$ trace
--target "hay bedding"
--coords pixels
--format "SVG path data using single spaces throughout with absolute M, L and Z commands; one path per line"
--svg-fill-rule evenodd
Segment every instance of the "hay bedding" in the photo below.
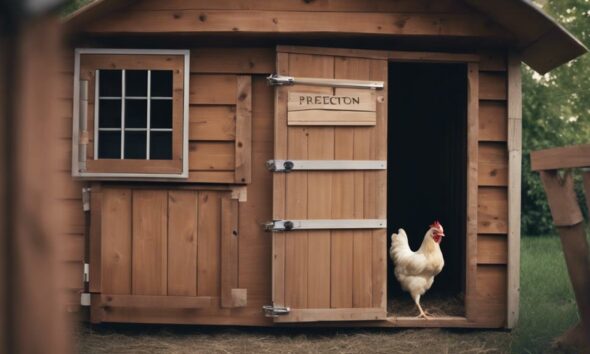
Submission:
M 449 296 L 434 294 L 430 294 L 426 293 L 421 300 L 421 305 L 426 312 L 430 313 L 433 317 L 456 316 L 465 316 L 464 307 L 464 301 L 461 295 L 455 296 L 449 295 Z M 392 298 L 388 299 L 388 314 L 392 316 L 413 317 L 418 316 L 419 312 L 411 297 L 408 293 L 404 293 Z
M 108 326 L 104 325 L 97 327 L 82 326 L 77 333 L 79 352 L 86 354 L 143 354 L 168 353 L 172 354 L 205 353 L 209 354 L 226 353 L 270 353 L 274 354 L 291 353 L 385 353 L 389 354 L 402 353 L 510 353 L 510 333 L 496 331 L 467 331 L 431 329 L 415 330 L 380 329 L 320 329 L 316 328 L 298 329 L 274 328 L 240 328 L 189 326 L 138 326 L 126 325 Z

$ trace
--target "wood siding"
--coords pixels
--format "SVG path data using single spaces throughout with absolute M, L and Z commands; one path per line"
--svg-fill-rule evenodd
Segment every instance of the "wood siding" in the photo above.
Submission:
M 260 306 L 271 304 L 271 237 L 262 231 L 261 224 L 272 218 L 272 175 L 263 167 L 266 160 L 273 158 L 273 125 L 274 89 L 267 86 L 265 76 L 275 71 L 275 49 L 270 45 L 265 48 L 195 48 L 191 50 L 189 182 L 215 184 L 244 183 L 237 175 L 239 163 L 238 150 L 240 132 L 238 114 L 251 111 L 251 178 L 247 181 L 247 201 L 239 203 L 238 288 L 248 289 L 248 304 L 244 309 L 221 309 L 220 291 L 221 283 L 219 259 L 211 259 L 211 254 L 221 252 L 216 235 L 217 216 L 200 207 L 204 197 L 210 194 L 211 204 L 219 201 L 219 191 L 181 191 L 182 187 L 166 189 L 168 228 L 159 227 L 150 240 L 161 242 L 158 253 L 144 255 L 160 264 L 153 269 L 155 278 L 139 284 L 148 293 L 158 293 L 165 289 L 170 296 L 214 296 L 210 308 L 194 311 L 153 309 L 149 311 L 122 309 L 101 311 L 98 318 L 104 321 L 121 322 L 271 325 L 271 321 L 262 316 Z M 320 11 L 328 26 L 333 26 L 334 20 L 345 23 L 360 10 L 366 12 L 374 34 L 437 35 L 453 34 L 451 27 L 462 28 L 462 37 L 502 39 L 506 34 L 492 26 L 482 29 L 481 24 L 488 20 L 471 15 L 470 10 L 451 0 L 366 1 L 356 0 L 337 2 L 325 0 L 306 2 L 248 0 L 237 5 L 235 1 L 175 0 L 171 1 L 143 0 L 135 7 L 110 18 L 103 24 L 104 31 L 119 31 L 137 19 L 132 30 L 186 30 L 185 22 L 192 18 L 191 27 L 206 32 L 216 30 L 235 32 L 248 31 L 281 33 L 293 30 L 290 20 L 299 18 L 296 28 L 305 28 L 311 11 Z M 506 54 L 501 51 L 479 52 L 479 113 L 477 238 L 475 268 L 475 318 L 461 325 L 481 327 L 502 327 L 506 321 L 507 251 L 508 215 L 507 93 Z M 66 280 L 62 286 L 70 295 L 69 310 L 78 311 L 82 272 L 84 219 L 80 192 L 84 184 L 68 177 L 71 172 L 72 83 L 74 62 L 73 50 L 64 55 L 65 63 L 61 73 L 59 137 L 57 142 L 61 158 L 56 168 L 69 182 L 60 184 L 58 191 L 64 210 L 62 229 Z M 292 292 L 278 296 L 290 296 L 295 301 L 305 301 L 308 307 L 324 303 L 345 303 L 359 308 L 382 297 L 379 282 L 369 283 L 361 274 L 381 265 L 359 258 L 365 251 L 362 232 L 353 232 L 327 247 L 327 237 L 320 234 L 309 256 L 316 259 L 328 254 L 327 260 L 352 276 L 341 281 L 349 281 L 359 291 L 332 297 L 331 288 L 343 286 L 336 275 L 334 283 L 323 284 L 315 280 L 316 273 L 306 280 L 306 293 L 313 289 L 311 298 Z M 324 153 L 355 158 L 374 153 L 356 142 L 354 135 L 319 128 L 310 146 L 310 137 L 300 137 L 309 144 L 289 147 L 294 152 L 311 147 L 317 159 Z M 116 293 L 131 294 L 133 290 L 133 259 L 121 257 L 119 262 L 102 269 L 124 269 L 111 279 L 101 276 L 102 288 Z M 125 227 L 113 232 L 126 237 L 103 242 L 112 242 L 112 249 L 103 249 L 102 259 L 112 258 L 110 251 L 130 255 L 138 245 L 133 243 L 132 232 Z M 338 194 L 336 187 L 321 189 L 316 186 L 306 195 L 307 213 L 320 218 L 325 212 L 313 200 Z M 104 189 L 100 194 L 120 194 L 106 202 L 133 205 L 133 192 L 124 188 Z M 348 149 L 323 149 L 322 134 L 351 143 Z M 357 186 L 365 182 L 361 173 L 340 173 L 341 183 Z M 343 210 L 330 210 L 331 217 L 348 215 L 375 214 L 375 210 Z M 333 67 L 348 75 L 363 69 L 348 62 Z M 251 108 L 243 98 L 244 77 L 250 80 Z M 311 178 L 320 185 L 329 185 L 335 181 L 320 173 Z M 371 246 L 376 254 L 386 245 L 374 241 Z M 164 251 L 161 237 L 165 232 L 169 236 Z M 133 226 L 133 211 L 116 217 L 128 217 Z M 200 217 L 206 218 L 208 222 L 195 228 Z M 178 276 L 186 276 L 190 281 L 178 282 Z M 310 183 L 290 177 L 292 183 Z M 181 225 L 169 220 L 190 220 Z M 147 26 L 145 21 L 157 23 L 159 27 Z M 288 266 L 307 267 L 307 262 Z M 164 256 L 167 260 L 167 271 L 163 271 Z M 378 27 L 384 19 L 390 25 Z M 90 31 L 98 30 L 98 26 L 90 25 Z M 425 19 L 438 23 L 425 25 Z M 159 210 L 148 210 L 156 216 Z M 248 14 L 258 15 L 254 21 Z
M 507 140 L 508 124 L 507 101 L 507 53 L 499 52 L 482 52 L 480 66 L 480 95 L 478 177 L 478 210 L 477 214 L 478 224 L 476 289 L 476 309 L 473 320 L 491 327 L 501 327 L 506 325 L 507 305 L 507 290 L 508 222 L 508 151 Z
M 353 34 L 433 36 L 447 36 L 481 38 L 492 38 L 498 40 L 506 40 L 511 38 L 510 34 L 481 15 L 474 12 L 460 2 L 453 0 L 436 1 L 426 0 L 393 2 L 385 0 L 367 2 L 360 0 L 337 2 L 326 0 L 309 2 L 284 0 L 276 1 L 250 0 L 241 2 L 229 1 L 198 1 L 178 0 L 161 4 L 155 1 L 143 1 L 139 4 L 122 9 L 115 15 L 85 24 L 82 30 L 91 33 L 230 33 L 236 36 L 245 33 L 267 34 L 272 33 L 305 33 L 313 35 L 335 33 L 340 35 Z

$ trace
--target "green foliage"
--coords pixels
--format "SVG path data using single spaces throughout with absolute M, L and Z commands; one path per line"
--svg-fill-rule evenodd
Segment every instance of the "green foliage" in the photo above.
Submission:
M 84 5 L 92 1 L 93 0 L 71 0 L 64 8 L 62 11 L 63 14 L 66 15 L 71 13 L 75 11 Z
M 523 71 L 523 183 L 522 196 L 523 208 L 522 221 L 523 233 L 536 235 L 549 233 L 553 231 L 552 221 L 543 188 L 538 175 L 530 171 L 530 151 L 546 148 L 576 144 L 590 143 L 590 55 L 586 55 L 543 76 L 538 75 L 527 67 Z M 590 45 L 590 0 L 547 0 L 543 9 L 556 19 L 588 46 Z M 578 174 L 576 188 L 581 201 L 584 199 L 579 176 Z

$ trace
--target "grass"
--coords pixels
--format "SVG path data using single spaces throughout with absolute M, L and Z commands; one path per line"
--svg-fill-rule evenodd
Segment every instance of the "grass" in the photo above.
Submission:
M 244 328 L 188 326 L 157 326 L 107 325 L 95 327 L 82 326 L 77 336 L 80 353 L 96 354 L 103 353 L 113 354 L 200 353 L 443 353 L 555 353 L 551 348 L 552 340 L 577 321 L 577 311 L 558 236 L 524 237 L 522 241 L 521 272 L 521 301 L 519 326 L 512 332 L 502 331 L 433 329 L 413 330 L 383 329 L 320 329 Z
M 518 326 L 513 333 L 513 340 L 512 347 L 514 353 L 551 353 L 551 343 L 553 339 L 561 334 L 578 320 L 577 310 L 562 251 L 559 236 L 544 236 L 542 237 L 523 237 L 521 247 L 521 291 L 520 318 Z

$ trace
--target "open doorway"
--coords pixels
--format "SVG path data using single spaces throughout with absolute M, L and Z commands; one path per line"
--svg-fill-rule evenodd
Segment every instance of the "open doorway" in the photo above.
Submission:
M 435 279 L 433 286 L 420 300 L 423 307 L 436 316 L 464 316 L 466 231 L 467 215 L 466 205 L 467 183 L 467 64 L 411 63 L 391 62 L 389 66 L 388 160 L 388 235 L 403 227 L 407 233 L 412 251 L 418 249 L 429 226 L 434 220 L 439 220 L 444 227 L 446 236 L 440 245 L 445 259 L 445 268 Z M 390 260 L 388 268 L 388 311 L 396 316 L 416 316 L 418 312 L 409 294 L 402 290 L 393 272 L 393 265 Z

